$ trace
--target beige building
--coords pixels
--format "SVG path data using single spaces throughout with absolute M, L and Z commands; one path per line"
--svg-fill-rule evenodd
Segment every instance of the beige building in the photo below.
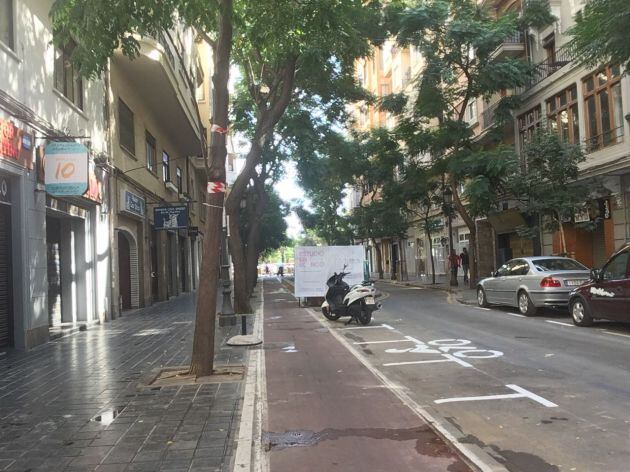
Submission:
M 550 0 L 550 7 L 557 21 L 542 30 L 532 30 L 518 34 L 504 43 L 495 53 L 525 58 L 535 65 L 535 73 L 529 84 L 521 89 L 503 94 L 520 93 L 523 101 L 522 107 L 515 111 L 514 128 L 505 131 L 504 142 L 514 144 L 518 151 L 537 128 L 548 126 L 555 130 L 568 142 L 582 146 L 588 157 L 582 166 L 579 185 L 593 184 L 600 189 L 585 195 L 585 210 L 564 224 L 568 254 L 590 267 L 600 267 L 609 255 L 630 237 L 630 77 L 622 74 L 619 66 L 611 65 L 595 68 L 586 68 L 578 64 L 565 46 L 568 40 L 567 31 L 574 23 L 575 16 L 586 2 L 582 0 Z M 539 254 L 559 254 L 561 250 L 559 234 L 542 234 L 534 240 L 525 240 L 516 234 L 514 227 L 526 219 L 511 202 L 505 202 L 503 213 L 488 219 L 493 234 L 484 246 L 492 248 L 495 257 L 493 269 L 512 257 Z M 485 131 L 493 122 L 498 96 L 486 103 L 478 101 L 477 128 L 482 140 Z M 520 9 L 520 0 L 496 3 L 498 15 L 507 10 Z M 595 230 L 580 229 L 580 223 L 594 223 Z
M 111 192 L 113 274 L 112 295 L 115 312 L 148 305 L 196 289 L 198 279 L 204 209 L 205 177 L 198 162 L 205 146 L 205 133 L 197 108 L 197 101 L 207 100 L 210 93 L 196 45 L 194 32 L 190 29 L 179 28 L 154 38 L 142 37 L 139 57 L 131 61 L 119 52 L 112 59 L 108 72 L 110 131 L 114 171 L 112 175 Z

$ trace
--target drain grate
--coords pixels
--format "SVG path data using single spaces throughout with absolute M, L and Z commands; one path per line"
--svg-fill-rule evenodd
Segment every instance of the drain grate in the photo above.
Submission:
M 263 432 L 263 443 L 265 446 L 266 452 L 274 448 L 280 449 L 292 447 L 301 447 L 314 445 L 322 439 L 324 434 L 306 430 L 302 431 L 289 431 L 281 433 L 269 432 Z

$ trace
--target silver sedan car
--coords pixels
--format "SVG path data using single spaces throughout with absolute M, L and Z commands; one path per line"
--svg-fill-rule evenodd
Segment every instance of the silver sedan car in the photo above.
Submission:
M 538 256 L 513 259 L 502 266 L 490 277 L 481 280 L 477 287 L 477 299 L 479 306 L 484 307 L 493 304 L 517 307 L 523 315 L 531 316 L 536 314 L 537 308 L 567 306 L 570 291 L 590 279 L 590 270 L 572 258 L 549 256 Z

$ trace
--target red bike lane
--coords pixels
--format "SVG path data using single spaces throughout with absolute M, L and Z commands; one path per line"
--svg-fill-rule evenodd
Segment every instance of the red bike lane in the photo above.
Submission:
M 472 470 L 455 451 L 376 377 L 319 323 L 306 309 L 298 307 L 297 302 L 278 282 L 266 280 L 265 285 L 265 301 L 264 318 L 267 403 L 267 420 L 263 440 L 268 453 L 271 472 L 322 471 L 364 472 L 395 471 L 437 471 L 460 472 Z

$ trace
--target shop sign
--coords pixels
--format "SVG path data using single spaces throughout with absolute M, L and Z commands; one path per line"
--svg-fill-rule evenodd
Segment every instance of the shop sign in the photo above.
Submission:
M 606 198 L 607 199 L 600 199 L 597 201 L 598 205 L 599 214 L 598 216 L 604 219 L 611 219 L 611 209 L 610 200 Z
M 178 206 L 158 207 L 154 208 L 154 226 L 156 230 L 161 230 L 184 229 L 188 228 L 188 222 L 187 207 L 184 205 Z
M 2 177 L 0 177 L 0 202 L 10 203 L 11 202 L 10 197 L 10 186 L 9 182 L 6 178 Z
M 125 189 L 124 194 L 124 205 L 122 209 L 127 212 L 131 213 L 137 216 L 144 217 L 145 213 L 145 202 L 143 198 Z
M 75 142 L 51 142 L 46 145 L 44 166 L 45 178 L 46 192 L 51 195 L 56 196 L 82 196 L 88 189 L 88 150 L 83 144 Z
M 17 128 L 12 122 L 6 120 L 0 119 L 0 157 L 11 161 L 29 169 L 33 169 L 33 136 L 25 131 Z
M 590 221 L 590 217 L 588 205 L 583 207 L 575 211 L 574 218 L 574 222 L 577 223 L 588 222 Z

